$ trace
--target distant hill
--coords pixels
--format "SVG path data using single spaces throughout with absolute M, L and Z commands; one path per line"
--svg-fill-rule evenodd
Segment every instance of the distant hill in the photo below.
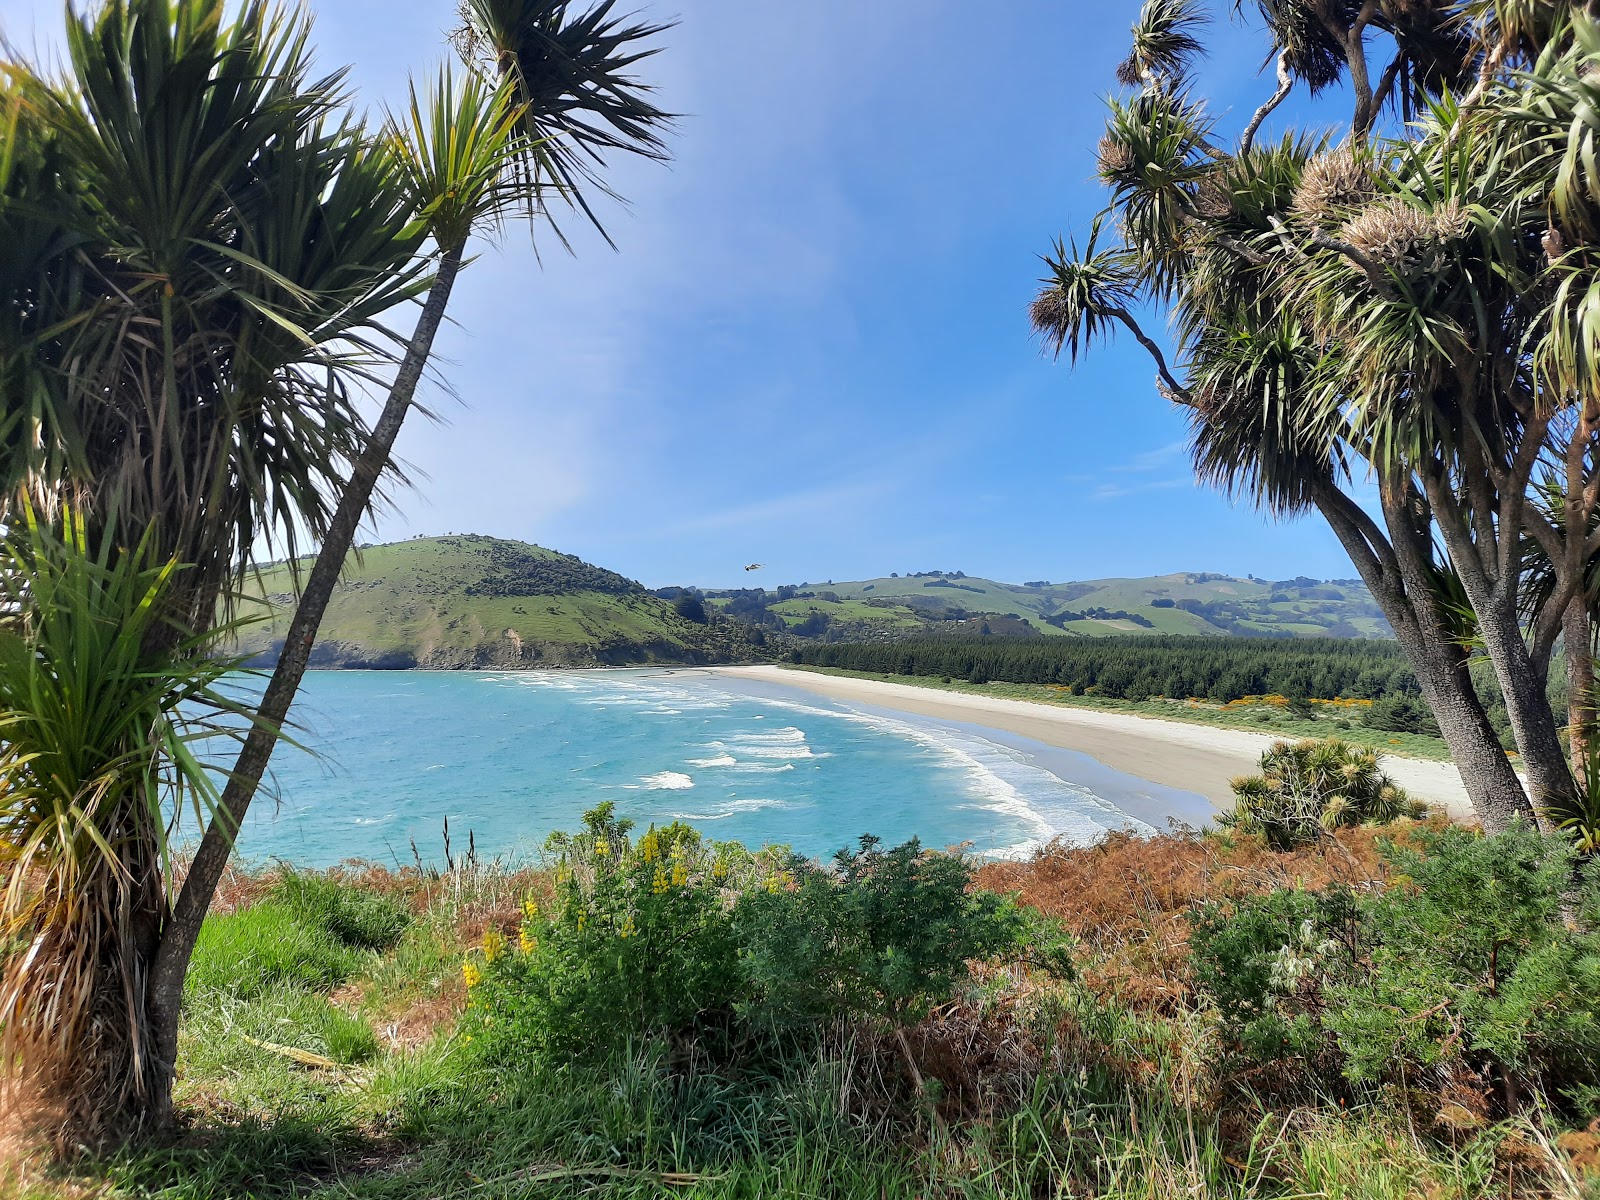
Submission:
M 1322 581 L 1303 577 L 1274 581 L 1206 573 L 1183 573 L 1154 577 L 1012 584 L 952 572 L 931 572 L 850 582 L 804 583 L 766 591 L 707 591 L 707 601 L 732 615 L 763 621 L 796 635 L 831 640 L 888 640 L 930 632 L 969 636 L 974 633 L 1091 637 L 1158 633 L 1208 635 L 1319 637 L 1389 637 L 1391 631 L 1364 585 L 1358 580 Z
M 448 669 L 731 662 L 779 658 L 806 641 L 892 641 L 916 637 L 1103 637 L 1147 633 L 1260 636 L 1383 637 L 1390 632 L 1369 595 L 1359 582 L 1300 579 L 1274 581 L 1195 573 L 1146 578 L 1010 584 L 948 572 L 743 590 L 647 589 L 631 579 L 571 556 L 530 544 L 476 535 L 453 535 L 366 547 L 352 557 L 331 602 L 312 660 L 315 667 Z M 295 598 L 294 575 L 287 563 L 264 570 L 254 590 L 266 599 L 270 619 L 246 629 L 238 649 L 260 663 L 276 659 Z
M 529 544 L 474 535 L 459 535 L 371 546 L 352 556 L 330 604 L 311 662 L 314 667 L 383 668 L 501 668 L 735 661 L 758 653 L 763 632 L 726 620 L 702 624 L 681 616 L 673 604 L 625 577 L 570 556 Z M 267 599 L 272 619 L 246 629 L 238 650 L 265 662 L 277 658 L 295 597 L 294 575 L 286 563 L 264 571 L 255 590 Z

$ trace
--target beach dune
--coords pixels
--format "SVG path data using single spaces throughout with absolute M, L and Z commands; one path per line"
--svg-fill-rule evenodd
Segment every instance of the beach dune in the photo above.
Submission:
M 1049 745 L 1084 753 L 1108 767 L 1159 784 L 1200 794 L 1221 808 L 1232 804 L 1231 779 L 1257 769 L 1261 752 L 1279 737 L 1187 723 L 831 675 L 772 666 L 712 668 L 716 674 L 769 681 L 841 701 L 992 728 Z M 1384 759 L 1384 771 L 1415 797 L 1459 819 L 1472 819 L 1472 810 L 1458 772 L 1452 764 L 1391 756 Z

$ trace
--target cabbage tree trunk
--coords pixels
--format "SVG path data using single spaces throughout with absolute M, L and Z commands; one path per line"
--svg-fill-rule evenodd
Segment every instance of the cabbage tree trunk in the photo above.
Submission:
M 148 993 L 163 1088 L 154 1105 L 158 1119 L 165 1120 L 171 1112 L 171 1081 L 177 1053 L 177 1036 L 184 980 L 195 942 L 233 848 L 234 839 L 261 782 L 302 679 L 325 611 L 382 473 L 388 467 L 396 437 L 410 409 L 442 322 L 462 259 L 464 243 L 443 248 L 436 273 L 421 314 L 368 445 L 357 460 L 296 607 L 276 665 L 219 806 L 202 839 L 170 917 L 164 927 Z

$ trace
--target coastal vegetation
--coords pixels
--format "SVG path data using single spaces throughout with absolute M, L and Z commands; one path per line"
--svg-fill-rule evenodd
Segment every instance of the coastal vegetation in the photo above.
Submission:
M 530 865 L 463 863 L 445 873 L 352 865 L 327 873 L 230 873 L 195 953 L 178 1095 L 184 1122 L 165 1139 L 65 1166 L 25 1165 L 14 1186 L 29 1200 L 94 1194 L 175 1199 L 327 1193 L 376 1198 L 653 1195 L 1020 1196 L 1492 1197 L 1600 1195 L 1599 946 L 1600 888 L 1590 870 L 1576 894 L 1585 925 L 1562 921 L 1574 877 L 1571 847 L 1526 829 L 1490 837 L 1418 821 L 1325 830 L 1310 844 L 1282 851 L 1243 831 L 1112 837 L 1096 848 L 1047 847 L 1028 860 L 987 864 L 866 839 L 827 866 L 704 838 L 684 825 L 636 831 L 602 808 Z
M 564 0 L 485 0 L 464 6 L 460 66 L 411 89 L 410 106 L 371 124 L 356 112 L 338 74 L 315 74 L 307 14 L 263 3 L 233 11 L 220 0 L 108 0 L 65 11 L 66 52 L 59 70 L 8 57 L 0 82 L 0 361 L 4 550 L 7 644 L 19 680 L 5 724 L 54 731 L 69 766 L 34 787 L 45 760 L 20 752 L 10 761 L 18 784 L 6 790 L 6 954 L 0 985 L 4 1117 L 12 1128 L 36 1127 L 64 1153 L 167 1121 L 186 968 L 241 822 L 261 781 L 356 532 L 391 467 L 393 440 L 412 406 L 470 237 L 517 215 L 540 224 L 567 205 L 598 226 L 588 200 L 613 152 L 661 157 L 666 116 L 631 72 L 662 27 L 615 17 L 609 2 L 577 12 Z M 236 632 L 242 594 L 265 548 L 297 562 L 304 535 L 319 544 L 264 694 L 247 710 L 190 681 L 227 665 L 207 655 Z M 168 843 L 181 819 L 204 831 L 180 878 L 173 875 Z M 217 773 L 195 743 L 214 734 L 241 737 L 233 769 Z M 42 561 L 84 590 L 68 611 L 61 588 L 33 589 Z M 384 324 L 398 304 L 427 295 L 407 339 Z M 389 393 L 377 423 L 367 422 L 358 399 L 376 385 Z M 117 689 L 127 692 L 144 724 L 114 719 Z M 49 697 L 92 696 L 90 710 Z

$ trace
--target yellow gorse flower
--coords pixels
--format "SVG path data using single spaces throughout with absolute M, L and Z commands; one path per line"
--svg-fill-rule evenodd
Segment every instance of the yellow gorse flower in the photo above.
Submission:
M 469 960 L 463 962 L 462 973 L 465 984 L 468 989 L 476 987 L 482 980 L 482 970 L 473 962 Z
M 486 962 L 493 963 L 503 951 L 505 946 L 505 939 L 498 929 L 490 928 L 483 933 L 482 944 L 483 951 Z

